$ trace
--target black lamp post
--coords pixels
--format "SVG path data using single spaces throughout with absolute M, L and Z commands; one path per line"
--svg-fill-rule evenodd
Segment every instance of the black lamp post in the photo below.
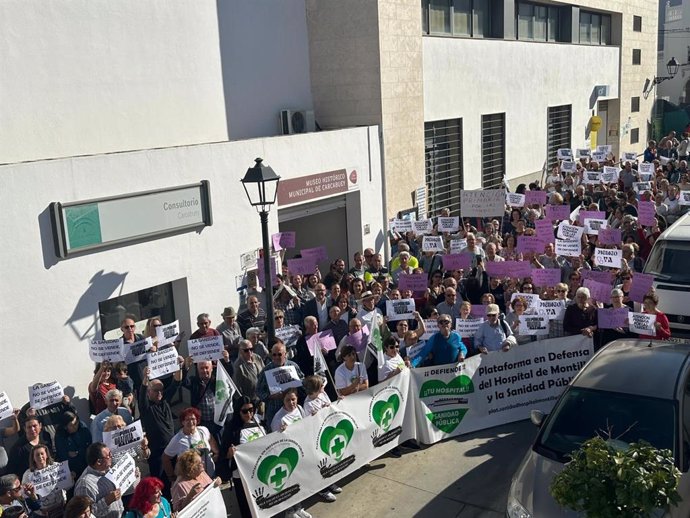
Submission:
M 264 273 L 264 291 L 266 298 L 268 344 L 272 343 L 275 336 L 275 330 L 273 314 L 273 290 L 270 263 L 271 258 L 270 253 L 268 227 L 268 215 L 271 206 L 276 200 L 278 185 L 280 178 L 271 167 L 263 164 L 261 158 L 256 158 L 254 166 L 248 169 L 244 177 L 241 181 L 251 205 L 255 207 L 260 216 L 262 233 Z
M 645 84 L 643 90 L 643 95 L 646 100 L 649 95 L 656 85 L 666 80 L 673 79 L 677 73 L 679 69 L 679 65 L 674 56 L 666 65 L 669 76 L 657 76 L 652 80 L 646 79 Z

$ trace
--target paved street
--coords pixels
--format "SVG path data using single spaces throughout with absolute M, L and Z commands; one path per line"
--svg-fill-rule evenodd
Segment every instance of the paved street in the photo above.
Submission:
M 412 517 L 455 518 L 472 518 L 476 517 L 499 518 L 505 516 L 505 509 L 511 477 L 536 434 L 536 428 L 528 420 L 470 434 L 462 437 L 445 441 L 418 451 L 407 450 L 401 459 L 384 457 L 371 463 L 369 467 L 342 481 L 343 492 L 335 503 L 326 503 L 315 497 L 306 502 L 306 508 L 316 518 L 338 518 L 346 516 L 365 516 L 405 518 Z M 227 492 L 228 511 L 233 516 L 238 516 L 232 494 Z

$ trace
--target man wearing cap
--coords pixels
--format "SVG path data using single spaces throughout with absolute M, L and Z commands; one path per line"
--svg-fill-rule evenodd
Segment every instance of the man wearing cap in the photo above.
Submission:
M 481 324 L 475 333 L 474 342 L 475 348 L 482 354 L 500 350 L 507 351 L 513 346 L 518 344 L 508 324 L 501 318 L 499 318 L 499 307 L 495 304 L 488 304 L 486 312 L 487 320 Z
M 233 361 L 239 357 L 238 344 L 242 337 L 239 325 L 236 321 L 236 313 L 233 307 L 226 307 L 222 314 L 223 322 L 215 329 L 222 334 L 225 349 L 230 353 L 230 360 Z
M 432 354 L 431 362 L 427 365 L 440 365 L 464 361 L 467 352 L 467 348 L 462 342 L 461 335 L 457 332 L 451 330 L 452 321 L 450 315 L 446 314 L 440 314 L 437 321 L 440 330 L 436 333 L 427 341 L 422 350 L 410 363 L 416 368 L 429 354 Z

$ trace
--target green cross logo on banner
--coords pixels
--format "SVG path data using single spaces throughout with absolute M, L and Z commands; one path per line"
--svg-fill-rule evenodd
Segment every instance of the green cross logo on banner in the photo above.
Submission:
M 289 447 L 282 451 L 279 455 L 270 455 L 263 459 L 259 465 L 257 472 L 257 477 L 261 482 L 277 492 L 279 492 L 283 490 L 287 481 L 293 472 L 298 462 L 299 458 L 298 452 L 295 448 Z
M 386 401 L 377 401 L 372 408 L 372 416 L 377 425 L 379 425 L 384 431 L 388 431 L 400 407 L 401 402 L 399 396 L 396 394 L 392 394 Z
M 342 459 L 346 448 L 352 438 L 354 431 L 354 425 L 349 419 L 343 419 L 334 426 L 326 427 L 323 431 L 320 438 L 319 444 L 321 451 L 338 461 Z

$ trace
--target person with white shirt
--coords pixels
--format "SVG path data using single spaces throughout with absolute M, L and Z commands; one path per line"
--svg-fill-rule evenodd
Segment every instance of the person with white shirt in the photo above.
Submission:
M 340 396 L 345 396 L 359 392 L 367 389 L 369 385 L 368 380 L 367 370 L 363 364 L 357 361 L 357 353 L 355 349 L 352 345 L 344 345 L 341 351 L 343 362 L 337 369 L 335 375 L 335 381 L 336 389 Z
M 379 383 L 400 374 L 405 368 L 410 368 L 410 363 L 409 359 L 404 359 L 399 355 L 400 347 L 400 342 L 394 337 L 390 337 L 384 340 L 383 348 L 384 346 L 385 362 L 379 369 L 378 376 Z

